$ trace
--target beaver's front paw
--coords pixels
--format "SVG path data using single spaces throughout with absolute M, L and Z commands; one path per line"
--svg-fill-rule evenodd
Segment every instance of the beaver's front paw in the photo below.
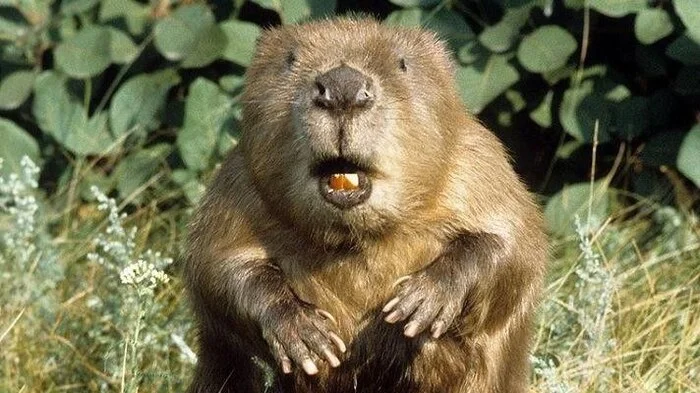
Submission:
M 412 338 L 430 327 L 430 333 L 433 338 L 438 338 L 451 326 L 455 319 L 462 311 L 467 290 L 466 286 L 457 282 L 451 277 L 437 274 L 429 268 L 413 275 L 399 279 L 395 285 L 398 289 L 396 295 L 383 307 L 382 311 L 387 314 L 384 319 L 388 324 L 408 320 L 404 327 L 404 335 Z
M 288 374 L 292 372 L 292 363 L 300 365 L 307 374 L 313 375 L 318 372 L 317 362 L 324 358 L 333 368 L 341 365 L 336 353 L 344 353 L 347 349 L 342 340 L 332 329 L 330 325 L 336 321 L 329 313 L 305 304 L 301 305 L 296 305 L 291 306 L 279 305 L 270 309 L 265 316 L 266 322 L 261 324 L 263 336 L 269 345 L 272 353 L 284 373 Z

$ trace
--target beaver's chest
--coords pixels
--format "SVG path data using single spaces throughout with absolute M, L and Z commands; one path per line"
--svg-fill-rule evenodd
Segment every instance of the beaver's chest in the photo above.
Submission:
M 339 323 L 340 333 L 343 338 L 350 338 L 355 336 L 377 317 L 381 318 L 381 308 L 393 297 L 396 290 L 395 284 L 400 278 L 414 273 L 426 267 L 442 253 L 443 246 L 440 242 L 426 238 L 387 241 L 381 245 L 361 252 L 335 253 L 310 248 L 293 252 L 278 258 L 278 262 L 295 293 L 302 299 L 327 311 L 336 318 Z

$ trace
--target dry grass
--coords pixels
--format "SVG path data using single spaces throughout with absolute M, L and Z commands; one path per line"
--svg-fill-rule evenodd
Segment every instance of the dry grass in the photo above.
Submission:
M 87 258 L 90 252 L 110 253 L 95 247 L 93 240 L 111 224 L 93 202 L 66 209 L 57 199 L 37 201 L 36 222 L 29 232 L 16 236 L 14 249 L 8 248 L 4 237 L 19 233 L 18 211 L 0 210 L 0 227 L 4 241 L 0 248 L 0 392 L 182 392 L 193 366 L 179 339 L 192 343 L 192 331 L 176 268 L 167 269 L 173 279 L 147 296 L 120 282 L 119 272 L 148 249 L 159 250 L 168 255 L 176 255 L 186 212 L 182 210 L 160 213 L 149 207 L 131 213 L 124 226 L 140 228 L 124 261 L 111 259 L 101 264 Z M 554 242 L 550 278 L 542 308 L 536 337 L 533 391 L 545 393 L 566 392 L 700 392 L 700 228 L 697 217 L 668 207 L 640 206 L 632 218 L 614 217 L 594 234 L 580 233 L 575 237 Z M 28 195 L 36 194 L 31 185 L 21 191 Z
M 538 331 L 535 354 L 542 360 L 552 360 L 553 367 L 540 372 L 535 384 L 536 392 L 700 392 L 700 235 L 697 217 L 683 215 L 667 207 L 653 209 L 634 218 L 607 225 L 594 235 L 590 245 L 601 261 L 600 268 L 605 272 L 596 277 L 611 280 L 609 298 L 605 293 L 607 286 L 605 282 L 587 282 L 575 271 L 586 266 L 586 253 L 580 251 L 581 239 L 573 239 L 556 245 L 556 258 L 552 263 L 550 278 Z M 581 318 L 594 320 L 593 328 L 586 328 Z

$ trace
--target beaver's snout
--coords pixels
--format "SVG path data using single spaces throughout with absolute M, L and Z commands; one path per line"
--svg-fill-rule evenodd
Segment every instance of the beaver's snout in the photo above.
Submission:
M 315 80 L 317 90 L 312 101 L 319 107 L 331 110 L 344 110 L 366 108 L 370 108 L 374 101 L 375 93 L 371 78 L 356 69 L 343 64 L 324 73 L 318 76 Z

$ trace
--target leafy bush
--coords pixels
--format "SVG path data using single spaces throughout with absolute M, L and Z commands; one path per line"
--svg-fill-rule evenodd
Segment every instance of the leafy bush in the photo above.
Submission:
M 33 0 L 0 2 L 0 111 L 0 131 L 4 142 L 0 152 L 7 169 L 17 170 L 23 154 L 49 168 L 41 182 L 50 188 L 66 187 L 70 179 L 88 178 L 105 190 L 139 204 L 145 189 L 179 204 L 181 194 L 192 204 L 203 191 L 201 179 L 236 141 L 240 116 L 239 97 L 243 74 L 252 57 L 255 40 L 263 27 L 279 23 L 291 23 L 349 11 L 370 12 L 388 23 L 432 28 L 448 41 L 458 60 L 457 81 L 467 106 L 495 129 L 517 155 L 519 169 L 538 190 L 552 194 L 568 183 L 586 180 L 594 126 L 598 123 L 600 144 L 599 173 L 616 170 L 614 185 L 648 197 L 652 196 L 670 202 L 671 179 L 660 167 L 679 172 L 696 185 L 700 185 L 700 127 L 696 120 L 700 91 L 700 19 L 696 0 L 651 1 L 583 0 L 491 0 L 486 2 L 446 0 L 400 0 L 369 2 L 302 0 L 237 0 L 232 2 L 104 0 Z M 81 189 L 81 197 L 91 199 L 88 189 Z M 622 161 L 614 164 L 618 147 Z

